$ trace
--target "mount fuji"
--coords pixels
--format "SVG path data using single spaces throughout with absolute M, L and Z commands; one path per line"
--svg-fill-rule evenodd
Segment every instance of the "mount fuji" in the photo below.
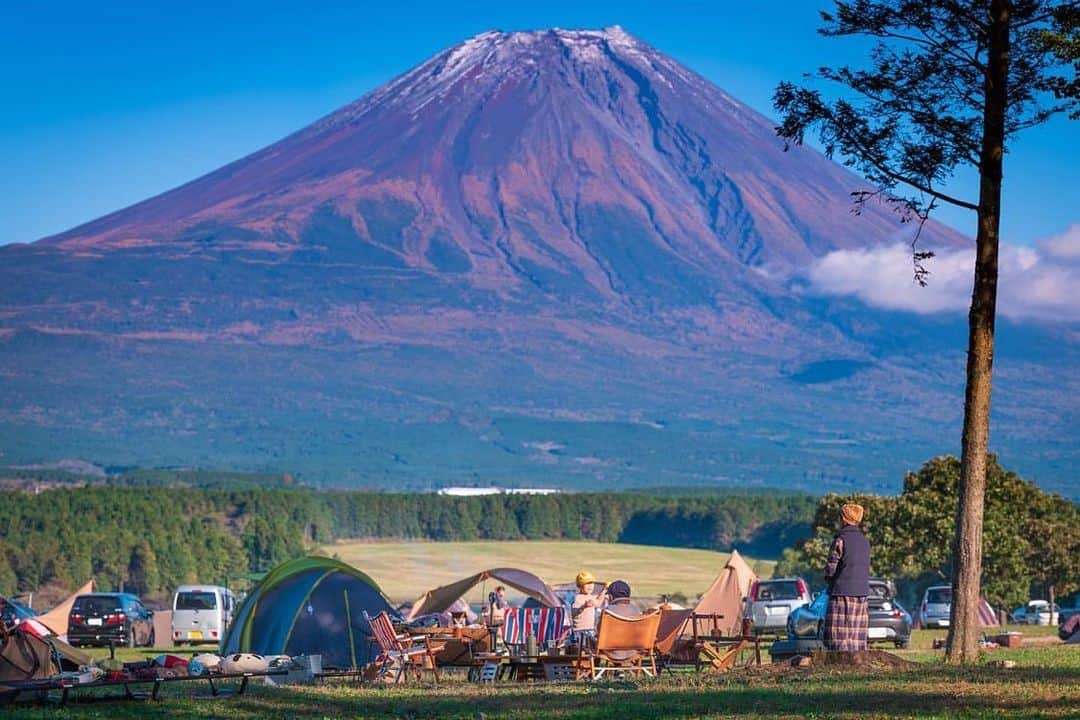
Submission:
M 678 62 L 617 28 L 484 33 L 438 54 L 354 102 L 266 148 L 185 185 L 53 237 L 0 249 L 0 464 L 48 463 L 76 457 L 105 467 L 179 466 L 292 471 L 317 484 L 414 488 L 454 484 L 543 484 L 578 489 L 675 485 L 764 485 L 810 489 L 896 489 L 905 470 L 959 445 L 965 341 L 963 317 L 898 314 L 808 292 L 801 275 L 827 253 L 909 241 L 914 228 L 884 204 L 853 213 L 851 195 L 866 183 L 810 148 L 785 148 L 768 120 Z M 1076 385 L 1077 334 L 1002 323 L 994 442 L 1006 465 L 1070 494 L 1076 415 L 1060 388 Z M 920 240 L 928 249 L 965 247 L 969 240 L 945 226 L 929 223 Z

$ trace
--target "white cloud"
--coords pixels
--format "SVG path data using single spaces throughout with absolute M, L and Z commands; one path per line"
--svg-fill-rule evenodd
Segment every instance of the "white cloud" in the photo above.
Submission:
M 914 282 L 910 247 L 903 243 L 866 249 L 834 251 L 815 262 L 805 274 L 812 292 L 828 295 L 851 295 L 873 306 L 926 314 L 945 312 L 966 312 L 970 302 L 973 272 L 974 250 L 943 251 L 925 263 L 930 272 L 927 288 Z M 1062 234 L 1036 243 L 1035 247 L 1016 246 L 1003 243 L 1001 247 L 998 310 L 999 314 L 1010 318 L 1073 322 L 1080 321 L 1080 224 L 1074 224 Z
M 1061 234 L 1039 241 L 1037 244 L 1047 255 L 1064 260 L 1080 260 L 1080 223 L 1074 223 Z

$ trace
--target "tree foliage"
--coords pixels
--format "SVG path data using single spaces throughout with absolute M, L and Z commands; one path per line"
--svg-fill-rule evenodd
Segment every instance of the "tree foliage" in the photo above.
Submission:
M 816 128 L 829 156 L 837 153 L 878 187 L 876 191 L 854 190 L 858 204 L 879 197 L 898 206 L 906 219 L 920 219 L 912 240 L 915 281 L 925 286 L 929 272 L 924 263 L 933 253 L 918 249 L 920 230 L 938 201 L 977 212 L 973 292 L 969 315 L 968 355 L 961 448 L 961 472 L 953 546 L 955 568 L 947 660 L 968 663 L 979 657 L 979 579 L 982 575 L 983 517 L 986 498 L 992 376 L 998 278 L 1003 167 L 1007 148 L 1018 133 L 1065 111 L 1077 118 L 1080 101 L 1077 90 L 1077 3 L 1073 0 L 837 0 L 835 13 L 822 13 L 824 36 L 862 36 L 875 39 L 867 69 L 822 68 L 812 78 L 840 87 L 840 96 L 828 100 L 820 91 L 783 82 L 773 98 L 783 117 L 777 133 L 800 144 L 809 128 Z M 960 166 L 971 166 L 979 175 L 979 198 L 962 198 L 945 191 L 946 184 Z
M 101 588 L 123 587 L 158 596 L 185 582 L 220 582 L 228 577 L 267 569 L 310 548 L 342 538 L 458 540 L 583 539 L 723 549 L 739 546 L 758 558 L 780 553 L 780 544 L 807 534 L 815 501 L 811 496 L 782 494 L 664 497 L 635 493 L 620 494 L 498 495 L 475 497 L 359 492 L 319 492 L 307 489 L 252 488 L 243 483 L 220 483 L 216 478 L 207 488 L 156 488 L 139 486 L 60 488 L 34 494 L 9 490 L 0 494 L 0 594 L 28 591 L 53 581 L 71 588 L 94 576 Z
M 906 474 L 902 493 L 897 497 L 828 495 L 821 499 L 814 516 L 814 535 L 789 551 L 775 569 L 778 575 L 802 574 L 817 585 L 823 582 L 821 575 L 843 503 L 858 502 L 867 508 L 863 525 L 872 547 L 872 573 L 896 580 L 904 599 L 913 604 L 927 586 L 950 579 L 953 568 L 952 543 L 954 512 L 960 480 L 960 461 L 948 455 L 927 461 L 918 472 Z M 988 459 L 989 481 L 985 512 L 983 592 L 992 605 L 1010 608 L 1026 602 L 1032 593 L 1043 594 L 1054 583 L 1061 593 L 1080 588 L 1080 507 L 1059 496 L 1043 492 L 1037 486 L 1002 468 L 994 457 Z

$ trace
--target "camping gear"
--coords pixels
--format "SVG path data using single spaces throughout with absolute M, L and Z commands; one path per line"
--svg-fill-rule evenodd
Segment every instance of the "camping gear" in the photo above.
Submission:
M 97 586 L 92 578 L 81 587 L 59 604 L 47 612 L 37 616 L 36 620 L 47 627 L 58 636 L 67 636 L 69 615 L 76 598 L 80 595 L 94 593 Z
M 225 656 L 220 665 L 222 672 L 227 674 L 248 673 L 256 673 L 268 671 L 268 661 L 262 655 L 254 653 L 235 653 Z
M 15 628 L 11 629 L 0 629 L 0 701 L 9 700 L 19 693 L 19 686 L 36 681 L 46 681 L 63 672 L 83 672 L 83 668 L 92 664 L 90 657 L 52 636 L 43 638 Z
M 715 629 L 722 635 L 735 636 L 741 634 L 741 623 L 743 612 L 744 599 L 748 596 L 750 587 L 758 578 L 737 550 L 733 550 L 720 574 L 702 596 L 693 610 L 695 615 L 723 615 Z
M 283 563 L 269 572 L 241 603 L 221 645 L 222 655 L 248 652 L 270 655 L 322 655 L 324 668 L 355 669 L 371 661 L 376 655 L 371 629 L 362 615 L 366 612 L 373 616 L 381 612 L 396 614 L 376 583 L 364 573 L 340 561 L 324 557 L 303 557 Z
M 980 600 L 978 614 L 980 626 L 985 627 L 999 627 L 999 620 L 996 612 L 984 596 Z
M 529 572 L 513 568 L 495 568 L 477 573 L 450 584 L 433 589 L 425 593 L 414 603 L 407 618 L 409 620 L 432 613 L 444 612 L 475 586 L 489 579 L 504 584 L 517 590 L 547 607 L 561 607 L 562 603 L 551 588 L 539 577 Z
M 652 677 L 656 675 L 654 650 L 661 613 L 655 612 L 635 618 L 626 618 L 605 610 L 601 618 L 595 655 L 592 661 L 592 679 L 599 679 L 605 672 L 638 673 Z
M 220 656 L 212 653 L 202 653 L 192 657 L 189 664 L 189 673 L 192 675 L 200 675 L 220 671 L 220 667 L 222 660 Z
M 393 682 L 397 683 L 408 678 L 410 669 L 417 680 L 421 680 L 423 669 L 431 670 L 437 685 L 439 678 L 434 650 L 427 635 L 415 636 L 397 634 L 388 613 L 383 612 L 373 617 L 364 611 L 364 618 L 368 622 L 380 651 L 373 664 L 377 669 L 375 673 L 376 677 L 393 674 Z

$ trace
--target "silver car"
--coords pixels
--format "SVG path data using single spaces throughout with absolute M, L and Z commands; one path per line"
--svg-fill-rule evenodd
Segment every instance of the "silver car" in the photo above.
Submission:
M 952 586 L 931 586 L 925 590 L 919 613 L 919 618 L 923 628 L 935 627 L 940 628 L 947 628 L 950 624 L 950 619 L 952 595 Z
M 785 632 L 788 616 L 794 609 L 810 603 L 812 598 L 807 584 L 802 578 L 780 578 L 756 581 L 751 586 L 746 602 L 744 617 L 750 618 L 753 632 L 757 634 L 772 633 L 781 633 Z

